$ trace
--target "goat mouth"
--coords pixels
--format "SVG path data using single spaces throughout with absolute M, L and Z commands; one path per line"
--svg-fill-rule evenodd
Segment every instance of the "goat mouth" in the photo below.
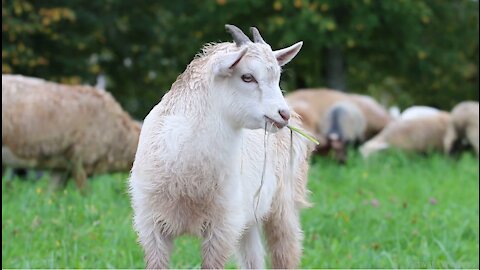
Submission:
M 279 129 L 281 129 L 287 125 L 287 122 L 283 123 L 276 121 L 271 118 L 267 116 L 265 116 L 266 120 L 272 124 Z

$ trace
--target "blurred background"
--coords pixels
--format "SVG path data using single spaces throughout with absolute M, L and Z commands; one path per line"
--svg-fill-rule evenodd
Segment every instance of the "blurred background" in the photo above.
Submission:
M 286 47 L 299 40 L 305 41 L 302 51 L 284 71 L 282 88 L 288 92 L 298 88 L 313 87 L 327 87 L 371 95 L 387 106 L 396 105 L 402 108 L 414 104 L 422 104 L 448 110 L 461 100 L 478 100 L 479 18 L 478 1 L 410 0 L 388 1 L 362 0 L 357 1 L 335 0 L 288 0 L 266 1 L 249 0 L 237 1 L 226 0 L 204 1 L 115 1 L 111 0 L 97 1 L 54 1 L 2 0 L 2 74 L 16 73 L 69 84 L 100 84 L 105 86 L 134 117 L 143 118 L 158 101 L 205 43 L 232 40 L 223 28 L 225 23 L 237 25 L 246 32 L 250 26 L 257 26 L 265 39 L 275 49 Z
M 193 1 L 47 0 L 2 0 L 2 74 L 19 74 L 72 85 L 88 85 L 106 88 L 135 119 L 142 120 L 158 102 L 205 43 L 232 41 L 224 27 L 225 23 L 234 24 L 247 33 L 250 26 L 256 26 L 273 49 L 283 48 L 303 40 L 303 48 L 293 61 L 284 67 L 281 86 L 290 95 L 303 94 L 296 89 L 325 87 L 370 96 L 383 105 L 387 121 L 381 127 L 391 121 L 386 108 L 396 106 L 402 110 L 413 105 L 431 106 L 449 112 L 459 102 L 479 99 L 479 2 L 475 0 L 224 0 Z M 143 253 L 132 226 L 132 214 L 127 185 L 128 173 L 134 155 L 109 155 L 105 149 L 136 149 L 141 123 L 110 115 L 104 106 L 87 114 L 78 113 L 75 99 L 62 107 L 48 98 L 31 99 L 14 91 L 40 95 L 58 87 L 45 83 L 32 88 L 26 79 L 10 78 L 10 82 L 2 76 L 2 117 L 14 124 L 2 128 L 2 268 L 143 268 Z M 311 159 L 308 186 L 313 207 L 303 210 L 301 215 L 304 251 L 300 268 L 479 268 L 479 207 L 478 102 L 475 113 L 467 112 L 475 120 L 477 153 L 465 152 L 452 157 L 443 153 L 441 143 L 436 152 L 410 153 L 396 150 L 364 160 L 358 151 L 347 151 L 348 162 L 342 167 L 334 160 L 318 156 Z M 71 181 L 53 192 L 52 187 L 56 182 L 54 173 L 35 170 L 3 173 L 5 165 L 4 144 L 14 149 L 23 138 L 31 139 L 31 145 L 17 147 L 19 156 L 47 142 L 59 147 L 58 160 L 71 162 L 82 155 L 97 157 L 99 165 L 128 156 L 128 167 L 90 175 L 88 192 L 81 193 Z M 171 266 L 177 268 L 199 268 L 201 264 L 200 240 L 192 237 L 176 239 Z M 421 123 L 414 128 L 428 145 L 435 137 L 422 131 L 445 133 L 446 126 L 437 130 Z M 101 142 L 76 155 L 71 153 L 70 144 L 78 147 L 83 141 L 88 147 L 93 142 Z M 79 166 L 68 165 L 64 170 L 65 182 Z M 52 108 L 56 109 L 42 119 L 42 108 Z M 45 161 L 48 155 L 38 150 L 37 161 Z M 62 87 L 63 92 L 79 91 L 78 87 Z M 45 133 L 33 131 L 28 127 L 36 127 Z M 136 126 L 129 129 L 119 129 L 125 125 Z M 66 95 L 48 96 L 68 99 Z M 234 268 L 237 264 L 230 262 L 227 267 Z M 23 107 L 25 99 L 31 107 Z M 442 142 L 443 133 L 436 137 Z

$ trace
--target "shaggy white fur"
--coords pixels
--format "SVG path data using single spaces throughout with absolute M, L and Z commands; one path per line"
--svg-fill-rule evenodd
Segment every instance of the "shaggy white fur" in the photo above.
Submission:
M 204 268 L 223 268 L 228 258 L 236 248 L 241 268 L 264 268 L 263 248 L 260 237 L 260 221 L 264 223 L 265 235 L 271 251 L 273 268 L 289 268 L 298 266 L 301 253 L 302 233 L 299 220 L 299 207 L 306 205 L 307 155 L 310 144 L 298 135 L 293 137 L 293 156 L 290 156 L 290 132 L 283 128 L 288 122 L 291 114 L 279 88 L 280 66 L 290 61 L 300 50 L 301 42 L 280 51 L 272 51 L 268 44 L 248 42 L 240 45 L 233 43 L 210 44 L 191 62 L 159 104 L 146 117 L 142 129 L 138 148 L 130 179 L 131 196 L 134 213 L 134 225 L 145 252 L 146 268 L 166 268 L 168 264 L 173 240 L 176 236 L 187 233 L 203 237 L 202 251 Z M 270 139 L 264 150 L 264 126 L 271 127 Z M 264 161 L 266 165 L 263 185 L 260 190 Z M 295 114 L 291 120 L 294 125 L 300 124 Z M 290 157 L 293 162 L 293 178 L 290 163 Z M 263 159 L 267 150 L 267 161 Z

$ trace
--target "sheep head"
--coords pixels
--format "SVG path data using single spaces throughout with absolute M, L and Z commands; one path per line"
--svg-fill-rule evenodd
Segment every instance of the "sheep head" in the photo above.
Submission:
M 281 67 L 293 59 L 301 48 L 303 43 L 299 42 L 289 47 L 275 51 L 265 42 L 257 28 L 251 27 L 254 43 L 238 28 L 232 25 L 225 25 L 226 30 L 232 35 L 234 42 L 225 52 L 216 56 L 213 69 L 215 89 L 222 89 L 219 93 L 222 98 L 227 99 L 225 110 L 227 115 L 239 126 L 243 128 L 254 129 L 267 127 L 274 132 L 287 125 L 290 117 L 290 111 L 285 101 L 280 88 L 280 81 Z

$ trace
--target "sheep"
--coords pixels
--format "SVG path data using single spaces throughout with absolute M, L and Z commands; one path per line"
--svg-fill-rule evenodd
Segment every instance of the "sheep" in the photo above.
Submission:
M 295 134 L 291 143 L 290 132 L 284 128 L 290 120 L 291 125 L 298 125 L 299 121 L 284 100 L 279 84 L 281 67 L 290 61 L 300 50 L 302 41 L 283 49 L 274 51 L 264 42 L 256 28 L 251 27 L 254 43 L 236 26 L 226 25 L 226 30 L 232 34 L 234 42 L 212 43 L 205 46 L 173 84 L 171 88 L 145 118 L 134 163 L 129 181 L 135 228 L 144 251 L 146 268 L 168 268 L 173 239 L 182 234 L 192 234 L 203 238 L 202 251 L 203 259 L 202 268 L 224 268 L 226 261 L 235 248 L 241 268 L 264 268 L 264 254 L 260 233 L 262 222 L 274 268 L 294 268 L 298 266 L 301 254 L 302 233 L 299 218 L 299 209 L 307 205 L 306 192 L 308 150 L 314 146 Z
M 290 107 L 300 115 L 302 119 L 303 127 L 321 140 L 326 143 L 326 139 L 322 138 L 319 123 L 321 122 L 327 111 L 331 106 L 337 102 L 348 100 L 348 96 L 344 93 L 339 91 L 327 89 L 299 89 L 289 94 L 285 97 Z
M 129 171 L 133 162 L 140 132 L 140 125 L 131 118 L 121 107 L 108 92 L 85 86 L 70 86 L 46 81 L 41 79 L 16 75 L 2 75 L 2 167 L 47 169 L 65 172 L 72 175 L 78 187 L 82 189 L 86 183 L 86 177 L 93 174 L 118 171 Z
M 363 114 L 366 121 L 366 125 L 364 138 L 369 139 L 382 130 L 392 119 L 388 112 L 385 108 L 372 98 L 368 96 L 356 94 L 351 94 L 329 89 L 299 89 L 286 96 L 287 101 L 292 108 L 300 115 L 305 128 L 310 132 L 315 135 L 320 142 L 320 148 L 325 148 L 328 144 L 328 139 L 323 136 L 319 128 L 321 122 L 329 108 L 334 104 L 341 101 L 349 101 L 357 106 Z
M 432 107 L 424 106 L 413 106 L 404 110 L 401 114 L 399 118 L 405 120 L 413 119 L 426 116 L 430 116 L 435 115 L 442 111 L 439 111 L 441 110 Z
M 423 153 L 433 150 L 443 151 L 443 139 L 445 135 L 447 127 L 447 124 L 450 118 L 450 114 L 446 112 L 439 112 L 439 114 L 406 120 L 401 119 L 390 123 L 380 133 L 360 147 L 360 151 L 364 158 L 368 158 L 371 154 L 391 147 L 409 151 L 413 151 Z
M 341 163 L 346 163 L 346 145 L 353 143 L 354 144 L 363 141 L 366 128 L 366 121 L 364 115 L 356 105 L 349 101 L 341 101 L 336 103 L 328 109 L 323 119 L 319 128 L 323 137 L 328 140 L 328 146 L 318 151 L 328 151 L 331 147 L 335 152 L 335 158 Z
M 475 101 L 466 101 L 458 104 L 452 109 L 451 114 L 451 119 L 448 125 L 447 132 L 444 139 L 444 147 L 446 154 L 450 154 L 454 149 L 454 143 L 459 140 L 465 139 L 474 149 L 478 158 L 479 152 L 479 103 Z
M 362 112 L 366 120 L 366 128 L 364 138 L 367 139 L 371 138 L 377 134 L 385 128 L 393 119 L 387 109 L 370 96 L 357 94 L 349 94 L 349 100 L 358 106 Z

